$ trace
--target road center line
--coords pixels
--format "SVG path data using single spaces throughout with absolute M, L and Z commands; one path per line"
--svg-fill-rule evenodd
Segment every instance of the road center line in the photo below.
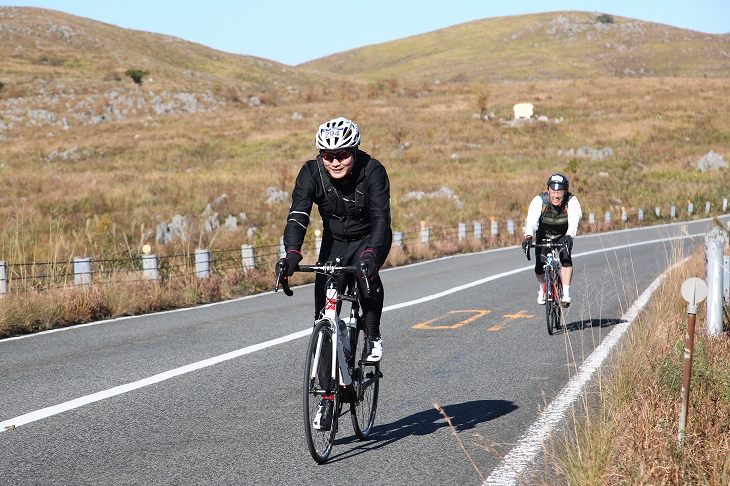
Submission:
M 311 327 L 307 329 L 284 336 L 190 364 L 174 369 L 140 380 L 98 392 L 52 406 L 44 408 L 0 422 L 0 432 L 17 427 L 109 398 L 164 381 L 168 379 L 220 363 L 232 359 L 306 336 L 311 334 Z M 533 265 L 524 267 L 494 275 L 417 299 L 384 307 L 383 312 L 395 310 L 416 305 L 433 300 L 476 286 L 495 280 L 532 269 Z M 573 255 L 574 258 L 636 246 L 652 244 L 659 242 L 695 237 L 705 235 L 704 234 L 686 235 L 610 247 Z M 594 354 L 611 338 L 612 332 L 585 362 L 581 369 L 583 369 Z

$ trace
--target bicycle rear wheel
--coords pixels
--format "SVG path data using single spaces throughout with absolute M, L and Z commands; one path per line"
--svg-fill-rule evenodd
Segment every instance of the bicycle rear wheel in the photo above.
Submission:
M 366 440 L 371 432 L 375 419 L 377 409 L 379 390 L 379 381 L 381 376 L 379 364 L 363 364 L 363 354 L 365 350 L 365 337 L 363 332 L 359 330 L 355 357 L 358 361 L 353 374 L 353 387 L 355 392 L 356 398 L 350 405 L 351 417 L 354 431 L 359 440 Z
M 331 379 L 331 359 L 333 346 L 330 320 L 323 319 L 316 324 L 309 341 L 305 363 L 303 394 L 303 402 L 305 434 L 309 451 L 314 460 L 320 464 L 326 462 L 331 452 L 336 434 L 339 414 L 339 387 Z M 326 417 L 323 424 L 320 407 L 323 403 L 329 407 L 329 417 Z M 331 399 L 332 403 L 327 405 L 326 399 Z M 327 411 L 325 406 L 325 416 Z

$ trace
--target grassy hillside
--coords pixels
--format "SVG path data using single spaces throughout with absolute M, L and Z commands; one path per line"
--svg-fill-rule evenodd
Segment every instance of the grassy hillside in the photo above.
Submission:
M 300 65 L 320 71 L 360 76 L 369 80 L 392 77 L 411 82 L 459 80 L 473 82 L 495 82 L 509 80 L 536 80 L 574 79 L 604 77 L 697 77 L 726 78 L 730 76 L 730 35 L 710 35 L 632 19 L 584 12 L 549 13 L 479 20 L 424 34 L 343 52 Z
M 541 190 L 549 174 L 560 170 L 569 176 L 586 214 L 628 209 L 633 216 L 642 207 L 651 221 L 654 206 L 684 208 L 689 198 L 699 209 L 708 200 L 717 206 L 729 187 L 728 171 L 698 172 L 693 166 L 710 150 L 730 160 L 730 134 L 724 117 L 730 110 L 730 86 L 721 69 L 712 70 L 717 45 L 727 42 L 727 36 L 711 36 L 620 18 L 606 25 L 588 13 L 558 13 L 479 21 L 342 55 L 363 55 L 371 64 L 342 62 L 330 57 L 295 69 L 261 59 L 226 54 L 170 37 L 128 30 L 47 10 L 0 7 L 0 56 L 10 60 L 0 79 L 5 84 L 0 93 L 0 260 L 15 262 L 135 253 L 147 242 L 161 255 L 176 248 L 156 241 L 157 226 L 180 214 L 189 218 L 188 245 L 220 247 L 278 242 L 288 207 L 287 202 L 267 202 L 271 190 L 290 192 L 301 163 L 314 154 L 313 133 L 322 121 L 342 114 L 359 122 L 363 132 L 362 148 L 385 163 L 391 178 L 394 230 L 415 231 L 423 219 L 433 226 L 456 226 L 457 222 L 523 220 L 530 197 Z M 680 35 L 691 53 L 670 76 L 659 76 L 656 67 L 641 75 L 611 74 L 606 68 L 639 51 L 652 60 L 665 51 L 654 32 L 665 32 L 672 47 Z M 610 48 L 600 63 L 583 61 L 595 58 L 592 49 L 617 39 L 634 31 L 633 54 Z M 514 103 L 530 102 L 547 121 L 511 124 Z M 525 79 L 518 66 L 551 68 L 554 76 Z M 151 72 L 140 87 L 122 73 L 132 67 Z M 205 229 L 212 217 L 222 226 L 228 216 L 237 217 L 236 229 Z M 342 65 L 342 74 L 322 74 L 311 67 Z M 412 191 L 444 196 L 443 186 L 453 191 L 452 197 L 412 198 Z M 498 51 L 478 39 L 494 39 L 513 54 Z M 548 50 L 561 62 L 544 63 Z M 608 151 L 609 156 L 596 158 L 590 151 Z M 486 83 L 488 73 L 503 73 Z M 313 229 L 321 224 L 314 212 Z M 584 221 L 581 231 L 592 230 Z

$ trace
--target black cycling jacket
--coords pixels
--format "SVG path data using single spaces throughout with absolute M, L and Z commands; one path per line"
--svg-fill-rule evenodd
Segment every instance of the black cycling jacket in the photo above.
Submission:
M 329 235 L 339 241 L 353 241 L 362 239 L 369 235 L 369 241 L 366 249 L 374 250 L 377 255 L 387 254 L 390 248 L 386 248 L 391 229 L 389 180 L 384 166 L 365 152 L 358 150 L 354 170 L 343 179 L 338 180 L 332 179 L 323 167 L 321 172 L 316 159 L 305 163 L 298 174 L 292 196 L 292 202 L 284 234 L 284 245 L 286 250 L 300 250 L 308 227 L 312 205 L 316 203 L 323 221 L 325 237 Z M 327 197 L 321 176 L 327 177 L 338 194 Z M 363 188 L 365 195 L 356 194 L 358 188 Z M 361 201 L 364 195 L 364 204 L 355 202 Z

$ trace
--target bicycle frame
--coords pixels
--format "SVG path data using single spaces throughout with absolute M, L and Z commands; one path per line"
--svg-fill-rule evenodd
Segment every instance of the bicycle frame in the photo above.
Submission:
M 551 279 L 545 278 L 545 296 L 547 301 L 548 295 L 552 297 L 553 300 L 562 298 L 559 291 L 558 292 L 560 282 L 562 284 L 561 270 L 561 266 L 557 248 L 553 247 L 545 256 L 545 265 L 544 263 L 545 275 L 547 276 L 549 271 L 553 276 Z M 547 285 L 549 279 L 552 287 L 548 293 Z
M 337 379 L 340 385 L 348 386 L 352 384 L 351 375 L 347 367 L 348 359 L 345 355 L 343 344 L 345 338 L 349 340 L 349 336 L 340 336 L 341 331 L 338 324 L 339 317 L 337 310 L 337 305 L 341 300 L 341 296 L 337 288 L 337 284 L 334 278 L 330 278 L 327 283 L 326 294 L 326 298 L 323 316 L 318 322 L 324 319 L 328 320 L 333 338 L 333 351 L 331 357 L 331 378 L 330 385 L 334 388 Z M 322 336 L 319 336 L 318 349 L 310 373 L 310 377 L 314 379 L 318 370 L 321 357 L 320 354 Z M 353 320 L 352 310 L 348 325 L 350 327 Z M 335 376 L 339 370 L 339 378 Z

